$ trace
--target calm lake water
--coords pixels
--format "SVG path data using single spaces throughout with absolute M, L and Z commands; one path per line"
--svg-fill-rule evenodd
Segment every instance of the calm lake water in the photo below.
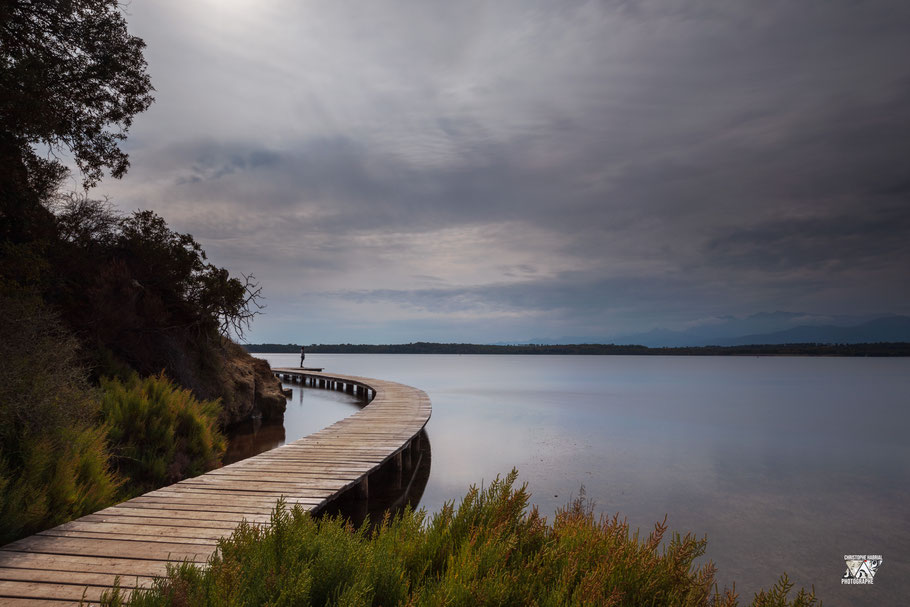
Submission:
M 307 354 L 306 364 L 331 371 L 399 381 L 426 390 L 433 403 L 433 415 L 427 428 L 433 463 L 419 502 L 430 511 L 463 494 L 467 487 L 517 467 L 543 514 L 550 514 L 577 494 L 582 485 L 600 513 L 620 513 L 645 533 L 668 513 L 670 530 L 708 535 L 708 557 L 717 564 L 720 587 L 734 582 L 744 604 L 759 587 L 770 587 L 784 570 L 798 586 L 814 586 L 826 605 L 900 605 L 910 596 L 910 417 L 910 359 L 556 356 L 338 355 Z M 289 405 L 282 440 L 292 441 L 354 412 L 357 406 L 350 396 L 292 385 L 295 390 Z M 841 586 L 845 554 L 881 554 L 884 560 L 872 586 Z M 275 366 L 297 366 L 297 354 L 259 355 Z

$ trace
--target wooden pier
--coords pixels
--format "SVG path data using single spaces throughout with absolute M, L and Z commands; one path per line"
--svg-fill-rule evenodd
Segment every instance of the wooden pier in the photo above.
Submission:
M 102 592 L 112 587 L 117 575 L 124 590 L 146 586 L 165 573 L 167 561 L 207 562 L 219 538 L 229 535 L 241 520 L 265 524 L 279 497 L 313 512 L 351 488 L 368 497 L 370 473 L 385 465 L 405 467 L 432 412 L 428 396 L 419 389 L 389 381 L 279 367 L 274 373 L 281 378 L 313 387 L 345 391 L 369 403 L 354 414 L 318 432 L 278 448 L 146 494 L 48 530 L 0 547 L 0 606 L 72 605 L 84 598 L 87 605 L 97 604 Z

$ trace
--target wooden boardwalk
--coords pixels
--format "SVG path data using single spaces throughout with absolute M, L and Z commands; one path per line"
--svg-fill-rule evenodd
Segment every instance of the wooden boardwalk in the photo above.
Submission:
M 312 386 L 349 392 L 371 401 L 358 412 L 318 432 L 278 448 L 152 492 L 7 545 L 0 548 L 0 602 L 1 606 L 72 605 L 84 596 L 87 604 L 96 604 L 102 592 L 112 586 L 117 575 L 123 589 L 147 586 L 165 573 L 166 562 L 187 560 L 203 564 L 214 551 L 218 539 L 229 534 L 241 520 L 265 524 L 279 496 L 308 510 L 317 510 L 346 490 L 355 488 L 368 495 L 369 474 L 385 464 L 401 466 L 431 415 L 430 399 L 419 389 L 388 381 L 291 369 L 274 369 L 276 375 Z

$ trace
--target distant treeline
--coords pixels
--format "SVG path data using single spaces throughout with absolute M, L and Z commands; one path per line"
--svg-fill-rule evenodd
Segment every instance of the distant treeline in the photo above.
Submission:
M 474 354 L 585 355 L 664 355 L 687 356 L 850 356 L 910 356 L 910 343 L 904 342 L 845 344 L 831 344 L 809 343 L 731 346 L 677 347 L 654 348 L 638 345 L 591 344 L 557 345 L 496 345 L 417 342 L 416 343 L 375 345 L 365 344 L 322 344 L 306 346 L 306 353 L 395 354 Z M 299 353 L 301 345 L 293 344 L 250 344 L 244 346 L 250 353 Z

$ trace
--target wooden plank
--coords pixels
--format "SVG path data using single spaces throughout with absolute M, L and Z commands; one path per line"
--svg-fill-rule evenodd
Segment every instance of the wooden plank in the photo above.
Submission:
M 165 501 L 154 502 L 124 504 L 123 507 L 130 508 L 143 512 L 149 510 L 173 510 L 176 516 L 191 516 L 191 513 L 197 513 L 211 512 L 215 514 L 227 514 L 244 518 L 259 516 L 269 517 L 274 511 L 274 504 L 258 506 L 249 505 L 242 508 L 236 508 L 217 506 L 208 506 L 200 504 L 169 503 Z M 289 509 L 295 506 L 299 506 L 305 510 L 311 510 L 314 506 L 310 504 L 288 504 Z
M 299 479 L 292 482 L 282 481 L 253 482 L 249 480 L 235 480 L 231 477 L 208 477 L 195 479 L 191 482 L 182 483 L 179 489 L 192 488 L 215 490 L 221 492 L 239 492 L 244 495 L 263 495 L 279 497 L 284 496 L 309 495 L 330 495 L 357 479 L 353 476 L 350 480 L 336 479 Z
M 192 509 L 182 509 L 166 508 L 167 504 L 144 504 L 140 507 L 134 508 L 119 506 L 109 508 L 89 516 L 106 516 L 140 517 L 161 518 L 179 520 L 207 520 L 213 523 L 225 522 L 234 526 L 242 520 L 248 520 L 248 522 L 268 522 L 270 518 L 269 514 L 256 514 L 228 512 L 216 512 L 209 509 L 203 511 Z
M 258 468 L 245 468 L 226 470 L 219 470 L 213 473 L 208 477 L 218 479 L 238 479 L 248 482 L 284 482 L 299 478 L 335 480 L 343 480 L 356 477 L 369 467 L 369 463 L 365 463 L 356 467 L 347 466 L 343 467 L 323 468 L 324 464 L 311 466 L 304 470 L 297 467 L 262 466 Z
M 177 499 L 169 500 L 165 497 L 144 501 L 133 501 L 123 504 L 119 507 L 140 510 L 170 510 L 179 511 L 179 516 L 188 516 L 183 512 L 210 512 L 214 514 L 224 514 L 243 517 L 245 515 L 269 515 L 274 509 L 274 502 L 270 501 L 258 505 L 254 504 L 249 504 L 233 506 L 226 506 L 206 504 L 204 500 L 194 501 Z
M 3 607 L 71 607 L 75 604 L 69 600 L 61 600 L 31 598 L 11 597 L 1 597 Z M 91 607 L 98 603 L 86 602 L 84 607 Z
M 214 485 L 198 484 L 199 485 L 173 486 L 148 498 L 150 500 L 164 497 L 178 499 L 203 498 L 208 497 L 211 503 L 221 503 L 228 507 L 236 507 L 248 504 L 273 505 L 282 497 L 287 503 L 296 500 L 306 502 L 308 497 L 310 501 L 317 501 L 324 496 L 334 494 L 334 490 L 314 488 L 298 488 L 291 492 L 287 490 L 251 489 L 240 487 L 219 487 Z
M 126 527 L 130 529 L 114 530 L 110 527 L 105 527 L 101 524 L 93 524 L 94 530 L 83 529 L 61 530 L 57 528 L 41 532 L 37 535 L 48 537 L 62 537 L 109 540 L 117 539 L 122 540 L 133 540 L 145 542 L 174 543 L 204 546 L 213 546 L 217 544 L 217 540 L 230 534 L 222 530 L 206 530 L 187 528 L 176 528 L 165 535 L 156 535 L 154 531 L 141 533 L 144 528 L 133 526 L 116 525 L 120 528 Z
M 198 562 L 204 562 L 213 550 L 213 546 L 200 546 L 178 543 L 72 538 L 35 535 L 9 544 L 5 548 L 18 551 L 68 555 L 97 556 L 115 558 L 136 558 L 156 560 L 188 560 Z
M 200 486 L 172 486 L 153 492 L 121 504 L 121 506 L 156 502 L 175 503 L 200 503 L 214 507 L 219 506 L 232 509 L 241 508 L 247 505 L 254 506 L 266 506 L 274 508 L 279 499 L 283 498 L 286 503 L 306 503 L 318 501 L 323 493 L 308 491 L 316 496 L 302 494 L 302 490 L 293 496 L 285 491 L 254 491 L 242 489 L 237 490 L 204 485 Z
M 0 581 L 0 597 L 9 597 L 65 600 L 77 603 L 84 598 L 89 601 L 99 601 L 103 592 L 109 588 L 96 586 L 82 586 L 71 584 L 59 584 L 43 582 L 15 581 Z M 4 604 L 7 599 L 3 598 Z
M 361 474 L 374 463 L 370 461 L 366 461 L 339 465 L 323 462 L 311 462 L 306 465 L 311 471 L 303 472 L 299 464 L 276 461 L 259 463 L 254 467 L 238 468 L 212 476 L 217 477 L 241 477 L 249 479 L 257 475 L 264 476 L 273 476 L 279 479 L 294 478 L 305 475 L 310 478 L 345 478 Z
M 231 489 L 223 487 L 200 485 L 172 486 L 158 492 L 137 498 L 130 502 L 145 503 L 164 500 L 173 503 L 199 501 L 203 503 L 207 498 L 209 504 L 222 506 L 228 508 L 235 508 L 250 505 L 259 506 L 264 505 L 273 507 L 281 497 L 287 503 L 299 503 L 317 502 L 327 492 L 313 489 L 298 490 L 291 494 L 287 491 L 250 490 L 246 489 Z
M 213 520 L 209 517 L 207 512 L 205 516 L 200 515 L 195 518 L 176 518 L 172 516 L 138 516 L 108 513 L 103 515 L 97 514 L 87 515 L 73 522 L 85 522 L 111 524 L 125 524 L 149 529 L 149 533 L 163 533 L 170 527 L 181 527 L 232 531 L 243 517 L 232 520 Z M 247 521 L 254 523 L 267 523 L 270 518 L 262 516 L 256 521 Z
M 3 549 L 0 553 L 0 566 L 8 568 L 14 568 L 44 570 L 57 570 L 74 572 L 97 573 L 106 573 L 114 575 L 129 576 L 143 575 L 148 576 L 163 576 L 166 572 L 166 561 L 145 559 L 124 559 L 78 555 L 61 555 L 10 551 Z
M 147 587 L 157 578 L 148 576 L 120 576 L 110 573 L 90 573 L 74 571 L 44 570 L 0 567 L 0 580 L 11 581 L 21 581 L 44 582 L 74 584 L 83 586 L 92 585 L 96 586 L 113 587 L 115 579 L 119 577 L 119 584 L 124 588 Z

